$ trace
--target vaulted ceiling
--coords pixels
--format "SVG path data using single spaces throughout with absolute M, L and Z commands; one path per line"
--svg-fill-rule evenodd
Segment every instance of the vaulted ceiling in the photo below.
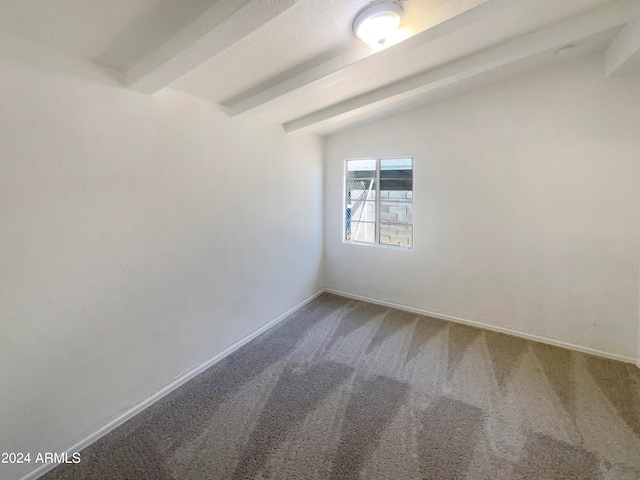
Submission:
M 528 69 L 591 52 L 602 53 L 604 75 L 640 75 L 640 0 L 397 0 L 404 10 L 400 31 L 405 39 L 380 51 L 367 46 L 352 34 L 352 22 L 360 10 L 375 2 L 361 0 L 0 0 L 0 41 L 18 40 L 100 65 L 127 88 L 153 95 L 167 86 L 220 104 L 231 117 L 258 115 L 281 124 L 287 132 L 303 131 L 328 134 L 456 95 L 481 85 Z

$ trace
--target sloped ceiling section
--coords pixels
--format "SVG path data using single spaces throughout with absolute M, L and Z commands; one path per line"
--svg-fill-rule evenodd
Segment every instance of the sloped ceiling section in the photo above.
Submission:
M 220 104 L 232 118 L 259 115 L 282 125 L 287 132 L 304 131 L 327 134 L 438 101 L 518 72 L 590 52 L 603 54 L 603 75 L 640 75 L 640 0 L 396 0 L 405 9 L 400 31 L 405 40 L 378 52 L 357 40 L 350 29 L 357 13 L 376 1 L 362 0 L 100 0 L 85 2 L 70 0 L 0 0 L 0 34 L 6 39 L 22 41 L 105 67 L 127 88 L 151 95 L 168 86 Z

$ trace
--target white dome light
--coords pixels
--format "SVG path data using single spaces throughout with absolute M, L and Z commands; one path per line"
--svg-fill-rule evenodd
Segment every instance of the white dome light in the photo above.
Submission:
M 387 3 L 372 6 L 362 11 L 356 18 L 353 25 L 353 30 L 356 36 L 366 43 L 372 46 L 377 47 L 385 46 L 397 31 L 399 26 L 403 10 L 400 5 L 393 3 Z

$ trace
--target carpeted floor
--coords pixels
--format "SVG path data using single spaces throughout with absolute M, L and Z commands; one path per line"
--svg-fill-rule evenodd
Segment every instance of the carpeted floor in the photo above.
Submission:
M 44 479 L 156 479 L 435 479 L 570 479 L 637 480 L 640 476 L 640 371 L 638 367 L 332 295 L 324 294 L 275 327 L 232 354 L 82 452 L 81 464 L 60 466 L 46 475 Z

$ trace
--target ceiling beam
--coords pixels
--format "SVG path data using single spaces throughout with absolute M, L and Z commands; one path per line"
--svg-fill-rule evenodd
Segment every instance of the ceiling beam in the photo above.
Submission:
M 276 102 L 281 102 L 310 90 L 313 82 L 339 71 L 371 55 L 371 49 L 363 44 L 358 49 L 342 52 L 330 59 L 323 58 L 319 61 L 311 63 L 304 71 L 285 74 L 274 85 L 270 82 L 264 84 L 256 89 L 252 89 L 227 101 L 221 103 L 230 117 L 245 117 L 262 112 L 273 106 Z
M 134 90 L 150 94 L 157 92 L 230 47 L 259 28 L 283 13 L 295 4 L 295 0 L 266 1 L 262 0 L 219 0 L 206 12 L 143 60 L 126 72 L 123 84 Z
M 560 22 L 497 46 L 492 47 L 437 68 L 416 75 L 352 98 L 293 120 L 283 125 L 286 132 L 305 131 L 360 114 L 402 101 L 412 97 L 474 77 L 538 54 L 580 41 L 592 35 L 626 23 L 630 15 L 638 13 L 640 5 L 636 0 L 620 0 L 614 4 L 595 8 L 569 20 Z
M 640 72 L 640 60 L 640 18 L 627 24 L 612 42 L 605 52 L 605 72 L 607 76 L 623 74 L 627 73 L 634 67 Z
M 230 117 L 260 113 L 276 105 L 287 101 L 296 96 L 313 91 L 314 82 L 345 69 L 357 63 L 366 65 L 368 58 L 371 62 L 384 61 L 385 57 L 392 58 L 403 55 L 418 46 L 428 43 L 466 26 L 511 7 L 523 0 L 457 0 L 438 8 L 425 18 L 421 25 L 411 25 L 414 31 L 419 32 L 406 40 L 376 53 L 370 48 L 364 45 L 354 50 L 336 56 L 328 60 L 324 59 L 302 72 L 292 71 L 292 74 L 275 84 L 265 83 L 263 88 L 256 91 L 256 89 L 222 103 Z

